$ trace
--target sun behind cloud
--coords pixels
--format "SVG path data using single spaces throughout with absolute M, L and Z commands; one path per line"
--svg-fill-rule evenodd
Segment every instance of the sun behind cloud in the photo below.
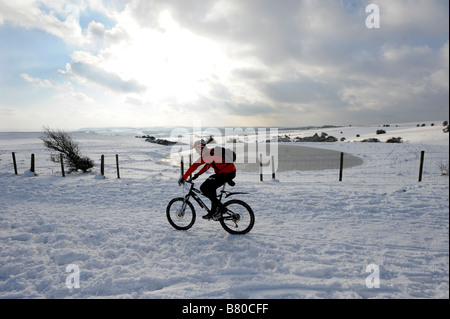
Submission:
M 196 119 L 213 126 L 291 126 L 383 122 L 387 120 L 401 122 L 448 117 L 448 2 L 438 0 L 394 1 L 379 0 L 381 28 L 367 29 L 365 22 L 367 1 L 287 1 L 191 0 L 68 1 L 34 0 L 13 1 L 0 0 L 0 47 L 7 49 L 0 51 L 0 109 L 2 113 L 0 126 L 7 128 L 21 127 L 40 128 L 42 123 L 72 129 L 89 126 L 167 126 L 190 125 Z

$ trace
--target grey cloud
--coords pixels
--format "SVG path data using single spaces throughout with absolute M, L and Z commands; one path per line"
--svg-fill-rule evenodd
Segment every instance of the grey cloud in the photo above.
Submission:
M 277 102 L 288 103 L 309 103 L 315 101 L 319 102 L 328 101 L 336 101 L 340 99 L 337 93 L 338 88 L 337 88 L 332 84 L 326 84 L 322 82 L 313 80 L 309 78 L 304 78 L 299 80 L 285 82 L 281 81 L 273 83 L 269 83 L 265 85 L 265 93 L 272 99 Z
M 137 22 L 140 26 L 155 29 L 159 29 L 159 25 L 158 20 L 160 13 L 169 7 L 171 1 L 164 2 L 152 0 L 137 0 L 129 3 L 125 9 L 135 22 Z
M 133 1 L 130 7 L 134 17 L 144 26 L 156 27 L 159 13 L 167 9 L 181 26 L 226 45 L 233 45 L 232 58 L 249 57 L 256 58 L 269 66 L 283 64 L 290 59 L 322 66 L 338 65 L 343 66 L 352 65 L 356 53 L 363 51 L 378 55 L 383 45 L 388 44 L 419 46 L 432 41 L 438 46 L 442 46 L 443 38 L 439 30 L 445 30 L 443 25 L 448 25 L 448 16 L 438 12 L 448 12 L 448 2 L 433 0 L 420 2 L 420 8 L 429 7 L 430 16 L 421 16 L 414 5 L 402 0 L 394 1 L 402 4 L 380 0 L 381 11 L 386 17 L 386 25 L 376 30 L 366 28 L 365 21 L 367 14 L 364 7 L 371 1 L 339 1 L 289 0 L 280 1 L 272 0 L 186 1 L 182 0 L 152 1 Z M 420 16 L 418 24 L 412 19 Z M 432 17 L 439 13 L 438 20 Z
M 100 48 L 105 47 L 112 45 L 117 44 L 123 41 L 128 41 L 131 39 L 130 36 L 124 28 L 120 26 L 117 26 L 111 29 L 106 29 L 104 25 L 98 22 L 94 21 L 90 22 L 86 31 L 86 39 L 88 39 L 91 48 Z
M 112 90 L 117 91 L 124 93 L 138 93 L 145 90 L 145 87 L 133 80 L 129 80 L 127 81 L 122 79 L 117 75 L 113 73 L 108 72 L 96 67 L 87 64 L 82 62 L 71 63 L 71 69 L 73 73 L 77 75 L 99 84 L 109 88 Z
M 256 116 L 254 117 L 263 116 L 271 116 L 279 111 L 278 109 L 263 101 L 245 102 L 235 102 L 233 99 L 233 95 L 229 92 L 225 86 L 216 85 L 213 94 L 207 95 L 201 95 L 197 100 L 181 106 L 177 104 L 171 106 L 172 109 L 179 111 L 188 110 L 205 114 L 216 114 L 220 116 L 238 116 L 247 117 Z
M 193 31 L 198 34 L 225 43 L 244 44 L 243 50 L 234 50 L 233 54 L 252 55 L 257 55 L 273 62 L 278 61 L 277 56 L 282 55 L 284 51 L 296 53 L 299 49 L 300 39 L 292 36 L 296 31 L 296 17 L 292 13 L 297 12 L 301 1 L 295 0 L 286 0 L 282 2 L 270 0 L 250 0 L 242 1 L 238 0 L 222 1 L 196 1 L 170 0 L 162 2 L 155 0 L 138 0 L 131 3 L 127 8 L 133 17 L 141 26 L 159 29 L 158 20 L 159 15 L 163 10 L 168 10 L 177 22 L 183 27 Z
M 448 102 L 448 89 L 423 89 L 441 79 L 435 76 L 437 71 L 448 72 L 448 66 L 441 61 L 441 49 L 448 40 L 448 16 L 448 2 L 439 0 L 417 1 L 418 7 L 403 0 L 389 1 L 379 0 L 382 15 L 380 29 L 368 29 L 365 25 L 365 6 L 372 2 L 368 0 L 335 1 L 293 0 L 276 1 L 272 0 L 187 1 L 183 0 L 135 0 L 126 5 L 126 12 L 142 26 L 164 32 L 158 23 L 160 13 L 167 9 L 181 27 L 215 42 L 235 64 L 228 77 L 222 82 L 218 79 L 209 79 L 209 92 L 197 101 L 182 106 L 174 102 L 168 103 L 171 107 L 195 111 L 208 110 L 222 110 L 228 114 L 244 116 L 273 116 L 277 114 L 288 121 L 294 119 L 296 114 L 308 114 L 308 119 L 321 119 L 332 124 L 334 119 L 349 123 L 351 118 L 360 119 L 368 114 L 373 118 L 391 115 L 399 118 L 413 111 L 422 115 L 428 110 L 437 114 L 449 114 L 442 106 Z M 144 87 L 135 81 L 125 81 L 116 75 L 78 62 L 72 64 L 72 72 L 118 91 L 130 93 L 143 91 Z M 92 24 L 90 30 L 93 36 L 101 38 L 106 36 L 106 32 L 101 24 Z M 241 84 L 253 92 L 247 96 L 237 96 L 242 90 L 234 90 Z M 417 8 L 429 8 L 422 16 Z
M 438 107 L 432 109 L 438 114 L 449 113 L 440 107 L 448 101 L 448 90 L 431 90 L 425 100 L 422 92 L 427 80 L 441 70 L 448 75 L 448 67 L 439 56 L 442 48 L 448 41 L 448 2 L 437 0 L 411 2 L 406 0 L 378 1 L 381 11 L 381 29 L 367 29 L 365 23 L 367 16 L 365 8 L 371 1 L 367 0 L 337 1 L 291 0 L 282 1 L 266 0 L 195 1 L 169 0 L 162 3 L 158 1 L 135 1 L 136 14 L 142 23 L 149 26 L 156 21 L 158 10 L 168 9 L 176 21 L 183 27 L 217 42 L 225 47 L 230 58 L 243 62 L 250 61 L 251 66 L 234 69 L 231 74 L 236 84 L 242 82 L 252 86 L 266 96 L 267 100 L 241 101 L 225 88 L 214 88 L 211 92 L 211 101 L 219 100 L 230 114 L 271 114 L 275 105 L 280 112 L 306 108 L 338 118 L 336 110 L 358 118 L 364 111 L 389 115 L 393 106 L 400 116 L 412 110 L 417 111 L 430 100 Z M 353 94 L 355 100 L 349 100 Z
M 269 74 L 264 70 L 253 67 L 254 68 L 248 67 L 244 68 L 240 68 L 232 70 L 232 74 L 237 77 L 242 79 L 249 80 L 261 80 L 266 78 Z
M 228 104 L 226 108 L 229 114 L 243 116 L 252 116 L 269 115 L 278 111 L 274 108 L 261 102 L 256 102 L 254 103 L 248 103 Z

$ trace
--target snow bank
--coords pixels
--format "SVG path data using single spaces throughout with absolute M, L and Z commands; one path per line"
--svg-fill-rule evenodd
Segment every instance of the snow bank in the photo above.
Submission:
M 189 231 L 177 231 L 170 226 L 165 217 L 165 207 L 171 198 L 183 195 L 184 190 L 175 183 L 180 169 L 161 164 L 160 160 L 168 154 L 164 146 L 147 144 L 139 139 L 96 135 L 95 139 L 86 136 L 85 149 L 94 148 L 101 152 L 122 152 L 130 155 L 122 161 L 131 163 L 139 156 L 146 163 L 145 176 L 98 179 L 96 173 L 67 175 L 65 179 L 56 174 L 41 174 L 34 178 L 22 178 L 10 172 L 0 172 L 0 298 L 449 298 L 449 177 L 426 182 L 390 183 L 364 183 L 353 181 L 319 183 L 283 182 L 282 178 L 264 183 L 240 180 L 234 190 L 251 193 L 238 197 L 250 203 L 256 214 L 255 228 L 245 236 L 228 235 L 217 222 L 199 219 Z M 12 145 L 3 132 L 0 141 L 0 153 L 9 153 L 12 146 L 27 151 L 40 151 L 33 138 L 22 139 L 20 144 Z M 335 143 L 313 147 L 328 147 L 364 157 L 363 143 Z M 364 159 L 371 162 L 393 155 L 393 147 L 383 143 L 375 146 L 377 151 Z M 409 142 L 410 147 L 429 150 L 442 145 Z M 367 279 L 374 275 L 379 277 L 379 289 L 367 284 Z M 74 288 L 69 279 L 79 274 L 79 288 Z M 378 265 L 379 273 L 365 272 L 368 265 Z M 79 273 L 71 272 L 71 265 L 77 265 Z M 203 212 L 196 206 L 199 216 Z

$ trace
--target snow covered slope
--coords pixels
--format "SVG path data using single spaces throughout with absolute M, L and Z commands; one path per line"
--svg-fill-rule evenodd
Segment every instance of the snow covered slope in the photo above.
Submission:
M 189 231 L 177 231 L 170 226 L 165 217 L 165 208 L 170 199 L 184 194 L 184 189 L 175 183 L 180 169 L 161 164 L 161 159 L 168 154 L 168 148 L 131 137 L 95 135 L 79 136 L 82 152 L 90 154 L 129 154 L 120 161 L 127 167 L 119 180 L 112 173 L 103 179 L 96 174 L 71 174 L 63 178 L 55 172 L 27 178 L 22 168 L 17 177 L 10 169 L 11 152 L 45 154 L 35 134 L 0 133 L 1 169 L 0 180 L 0 298 L 449 298 L 449 176 L 419 183 L 414 179 L 409 182 L 369 183 L 356 178 L 322 183 L 283 182 L 282 178 L 265 182 L 240 179 L 234 189 L 251 193 L 238 197 L 250 203 L 256 214 L 256 225 L 249 234 L 242 236 L 229 235 L 215 222 L 199 219 Z M 390 135 L 403 137 L 406 142 L 401 145 L 343 142 L 306 145 L 344 151 L 363 157 L 368 164 L 392 157 L 394 146 L 429 152 L 445 149 L 448 153 L 448 134 L 443 134 L 440 126 L 415 127 L 415 124 L 386 128 Z M 348 140 L 357 134 L 363 139 L 380 127 L 350 127 L 325 130 L 327 134 L 339 137 L 341 130 Z M 79 288 L 74 287 L 73 272 L 74 264 L 79 271 Z M 292 135 L 311 136 L 315 131 L 292 131 Z M 139 164 L 133 172 L 132 166 L 137 160 Z M 202 215 L 200 208 L 196 206 L 198 215 Z

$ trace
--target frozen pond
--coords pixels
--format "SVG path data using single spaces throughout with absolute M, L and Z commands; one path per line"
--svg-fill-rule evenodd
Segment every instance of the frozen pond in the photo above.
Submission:
M 246 161 L 239 163 L 239 156 L 236 164 L 238 169 L 244 171 L 255 171 L 255 165 L 258 166 L 260 162 L 257 153 L 263 153 L 263 157 L 262 161 L 264 169 L 266 173 L 272 170 L 269 160 L 274 154 L 275 166 L 275 172 L 295 171 L 323 170 L 330 169 L 339 169 L 340 163 L 340 152 L 338 151 L 295 145 L 280 145 L 279 143 L 277 152 L 268 146 L 266 150 L 254 150 L 254 147 L 249 149 L 248 145 L 242 145 L 243 150 L 237 153 L 244 152 Z M 362 164 L 364 162 L 361 158 L 348 154 L 344 154 L 344 168 L 354 167 Z
M 260 162 L 262 162 L 263 170 L 265 174 L 272 172 L 272 157 L 274 161 L 274 168 L 275 172 L 339 169 L 340 165 L 340 153 L 339 151 L 296 145 L 256 143 L 252 144 L 237 143 L 233 145 L 237 155 L 236 166 L 239 171 L 250 172 L 259 172 L 260 166 Z M 172 153 L 170 156 L 170 162 L 176 166 L 180 162 L 180 154 L 184 157 L 185 168 L 189 166 L 189 157 L 192 151 L 186 151 L 179 153 Z M 349 168 L 363 164 L 363 159 L 346 153 L 344 156 L 344 168 Z M 198 155 L 194 153 L 192 161 L 197 159 Z M 224 146 L 230 147 L 229 145 Z

